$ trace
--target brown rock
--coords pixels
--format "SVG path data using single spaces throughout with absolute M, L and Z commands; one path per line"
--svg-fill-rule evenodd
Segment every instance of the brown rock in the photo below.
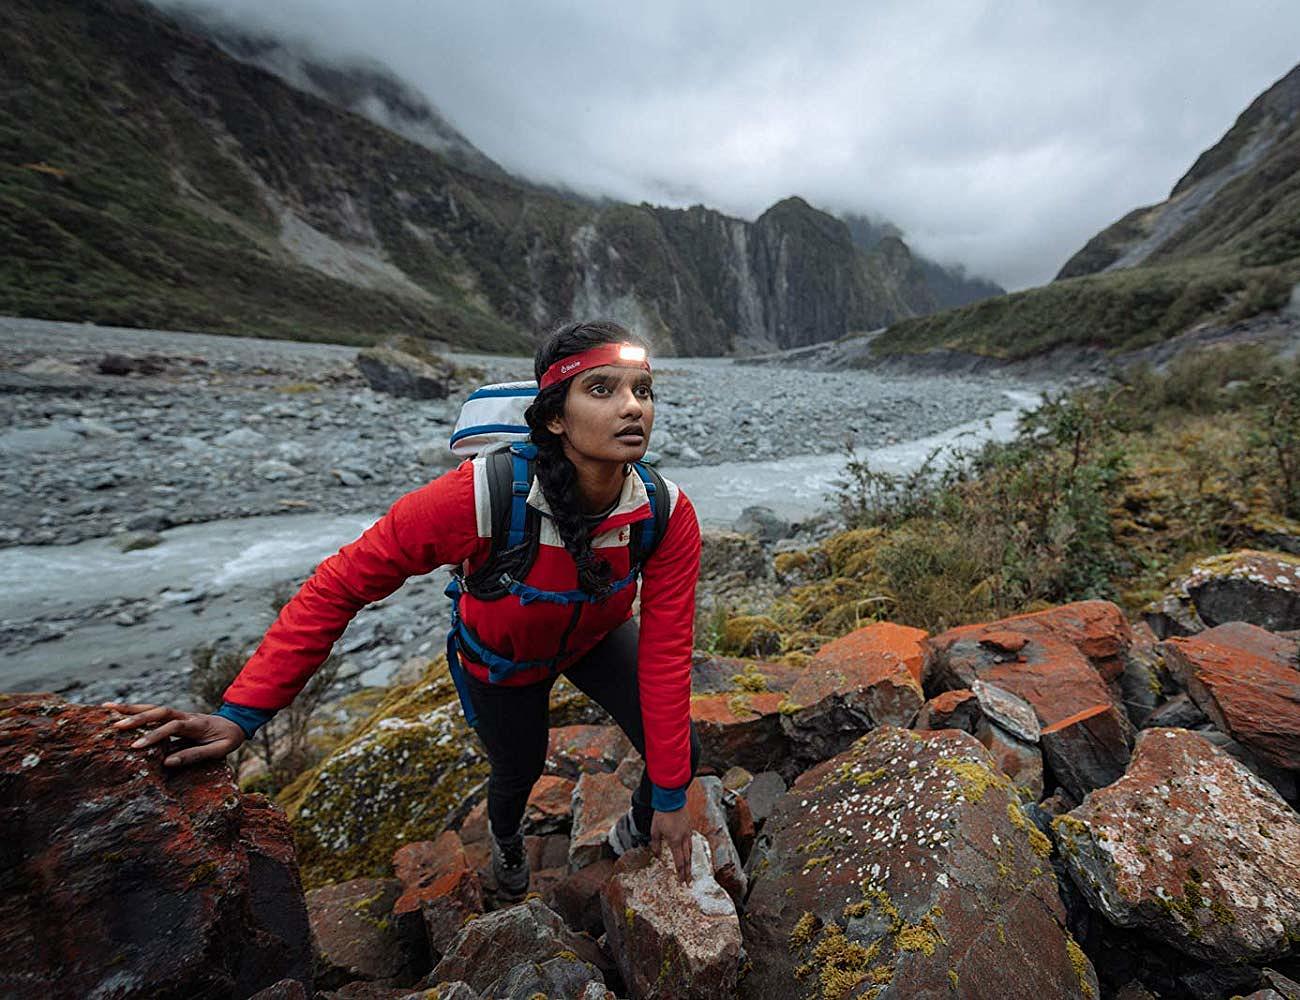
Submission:
M 780 769 L 785 776 L 792 777 L 800 770 L 837 754 L 859 736 L 878 725 L 911 725 L 926 698 L 914 673 L 923 631 L 877 622 L 823 646 L 788 693 L 789 707 L 780 721 L 791 748 L 790 758 Z
M 534 786 L 529 796 L 522 825 L 526 831 L 534 834 L 567 833 L 572 824 L 574 781 L 563 777 L 544 774 Z
M 600 908 L 600 895 L 614 870 L 615 862 L 613 858 L 603 857 L 593 863 L 574 872 L 566 874 L 564 878 L 539 890 L 546 904 L 562 916 L 568 926 L 597 936 L 604 931 Z
M 489 828 L 486 799 L 483 799 L 472 808 L 463 821 L 459 831 L 459 838 L 466 849 L 475 844 L 486 843 L 489 837 Z
M 783 765 L 789 757 L 787 742 L 781 729 L 780 713 L 787 704 L 787 692 L 802 675 L 802 669 L 780 664 L 713 656 L 697 653 L 693 659 L 691 713 L 701 744 L 701 767 L 721 772 L 738 765 L 754 773 Z
M 783 766 L 789 755 L 787 742 L 781 728 L 781 708 L 787 704 L 786 695 L 780 692 L 742 692 L 731 694 L 713 694 L 693 695 L 691 699 L 691 716 L 701 743 L 701 765 L 715 769 L 724 769 L 737 763 L 755 772 Z
M 1274 635 L 1257 626 L 1236 622 L 1218 626 L 1194 637 L 1169 639 L 1162 645 L 1173 670 L 1182 678 L 1191 697 L 1220 730 L 1247 746 L 1265 761 L 1290 770 L 1300 770 L 1300 643 Z
M 727 789 L 724 793 L 724 805 L 727 810 L 728 831 L 737 850 L 742 858 L 747 857 L 756 835 L 756 828 L 752 812 L 746 798 Z
M 1256 962 L 1289 953 L 1300 930 L 1300 819 L 1271 788 L 1198 735 L 1179 729 L 1142 730 L 1126 776 L 1093 794 L 1077 809 L 1052 821 L 1068 872 L 1092 905 L 1116 925 L 1138 928 L 1196 958 L 1219 963 Z
M 999 726 L 985 718 L 980 723 L 975 734 L 976 739 L 988 750 L 1000 772 L 1012 780 L 1030 801 L 1039 801 L 1044 790 L 1043 755 L 1038 745 L 1019 739 Z
M 435 841 L 420 841 L 405 845 L 394 852 L 393 859 L 394 876 L 401 882 L 404 892 L 426 886 L 449 873 L 463 871 L 468 868 L 468 862 L 459 836 L 453 831 L 446 831 Z
M 1040 744 L 1047 763 L 1060 784 L 1075 798 L 1080 800 L 1091 791 L 1109 784 L 1123 775 L 1131 753 L 1132 732 L 1125 719 L 1108 700 L 1042 729 Z
M 749 862 L 751 885 L 744 922 L 746 950 L 753 966 L 741 985 L 745 996 L 772 997 L 807 995 L 867 996 L 874 987 L 894 997 L 1005 997 L 1010 983 L 1018 997 L 1082 998 L 1099 996 L 1096 974 L 1065 931 L 1065 915 L 1049 860 L 1050 845 L 1022 813 L 1011 783 L 994 768 L 991 758 L 972 736 L 952 729 L 921 733 L 881 727 L 859 740 L 848 751 L 802 774 L 768 822 Z
M 5 889 L 0 898 L 0 992 L 12 997 L 111 996 L 129 988 L 138 996 L 248 996 L 287 978 L 312 986 L 310 932 L 289 828 L 282 812 L 262 796 L 240 794 L 224 761 L 164 769 L 167 745 L 132 750 L 138 731 L 114 731 L 110 725 L 123 716 L 108 709 L 70 704 L 52 694 L 0 695 L 0 851 Z
M 622 856 L 600 899 L 609 949 L 614 956 L 630 995 L 641 1000 L 720 1000 L 734 996 L 742 944 L 734 903 L 711 875 L 713 865 L 705 838 L 697 833 L 692 836 L 691 882 L 685 886 L 678 880 L 667 848 L 658 859 L 647 849 L 634 850 Z
M 435 961 L 466 919 L 483 911 L 484 903 L 480 880 L 455 832 L 447 831 L 434 842 L 423 841 L 407 845 L 394 853 L 394 871 L 404 890 L 393 906 L 393 915 L 405 940 L 418 936 L 425 942 L 431 961 Z
M 484 915 L 468 922 L 452 942 L 429 978 L 432 983 L 460 980 L 481 992 L 502 973 L 502 957 L 507 955 L 511 965 L 523 962 L 544 962 L 567 951 L 603 970 L 608 967 L 595 942 L 586 936 L 569 930 L 559 916 L 536 898 L 529 898 L 520 904 Z
M 958 729 L 973 734 L 982 715 L 978 700 L 970 689 L 961 688 L 943 692 L 926 702 L 918 713 L 914 728 L 920 730 Z
M 856 630 L 823 646 L 804 669 L 804 675 L 790 690 L 791 701 L 807 707 L 830 696 L 850 697 L 849 688 L 861 689 L 856 695 L 873 725 L 910 726 L 924 700 L 920 681 L 923 659 L 921 643 L 928 635 L 924 630 L 883 622 L 876 622 Z
M 576 871 L 611 853 L 606 838 L 618 819 L 630 806 L 629 790 L 617 774 L 597 774 L 582 774 L 578 779 L 573 796 L 573 822 L 568 861 L 570 871 Z
M 336 988 L 351 980 L 389 980 L 411 982 L 423 971 L 412 968 L 395 920 L 390 919 L 394 904 L 401 892 L 401 883 L 395 879 L 361 878 L 308 891 L 306 898 L 316 954 L 317 985 L 325 989 Z
M 576 725 L 551 728 L 549 735 L 546 768 L 548 772 L 576 781 L 581 773 L 612 772 L 621 760 L 632 751 L 632 745 L 620 728 L 615 726 Z
M 1029 703 L 1041 726 L 1048 728 L 1104 705 L 1109 717 L 1088 724 L 1093 732 L 1118 735 L 1106 749 L 1111 758 L 1124 758 L 1132 741 L 1132 726 L 1104 678 L 1116 678 L 1122 673 L 1131 632 L 1118 609 L 1108 602 L 1088 601 L 984 625 L 962 626 L 928 640 L 927 676 L 930 683 L 941 689 L 973 688 L 977 682 L 993 685 Z M 1015 652 L 1005 650 L 1010 640 L 1000 639 L 995 645 L 981 642 L 988 630 L 997 635 L 1011 631 L 1027 639 Z
M 712 874 L 739 907 L 747 891 L 747 881 L 739 852 L 730 836 L 720 779 L 708 776 L 694 778 L 688 787 L 685 806 L 693 829 L 701 834 L 709 845 L 713 866 Z

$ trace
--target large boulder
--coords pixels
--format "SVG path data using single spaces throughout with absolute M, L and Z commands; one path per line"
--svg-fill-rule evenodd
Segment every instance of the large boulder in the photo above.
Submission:
M 456 371 L 450 363 L 435 356 L 420 357 L 385 345 L 364 348 L 356 356 L 355 363 L 373 390 L 395 396 L 422 399 L 446 399 Z
M 930 996 L 1096 998 L 1099 990 L 1093 968 L 1065 930 L 1065 914 L 1049 859 L 1050 843 L 1024 816 L 1011 782 L 998 772 L 986 750 L 971 735 L 955 730 L 919 733 L 884 726 L 859 739 L 847 751 L 801 775 L 760 834 L 749 863 L 751 885 L 744 922 L 746 949 L 753 967 L 742 983 L 743 996 L 787 999 L 796 988 L 804 995 L 897 998 Z
M 1255 625 L 1235 622 L 1218 626 L 1192 637 L 1168 639 L 1163 646 L 1167 661 L 1186 686 L 1188 694 L 1218 728 L 1255 752 L 1262 759 L 1284 769 L 1300 770 L 1300 642 L 1279 636 Z
M 53 695 L 0 695 L 0 852 L 5 890 L 0 897 L 0 993 L 14 998 L 66 996 L 248 996 L 289 977 L 312 989 L 310 930 L 289 827 L 282 813 L 261 796 L 241 794 L 226 763 L 213 762 L 177 769 L 163 768 L 166 744 L 132 750 L 138 732 L 111 729 L 120 714 L 104 708 L 72 705 Z
M 1107 788 L 1094 792 L 1080 807 L 1052 822 L 1069 873 L 1092 907 L 1118 926 L 1138 928 L 1196 958 L 1226 964 L 1263 961 L 1293 952 L 1300 930 L 1300 819 L 1272 789 L 1196 733 L 1178 729 L 1142 730 L 1127 775 Z
M 683 884 L 678 878 L 667 847 L 657 858 L 646 847 L 625 853 L 600 897 L 608 944 L 633 1000 L 723 1000 L 734 996 L 742 948 L 740 928 L 732 900 L 712 876 L 713 862 L 704 836 L 693 833 L 690 884 Z
M 974 679 L 981 678 L 1004 687 L 996 678 L 996 665 L 1003 661 L 1029 657 L 1027 642 L 1050 636 L 1073 647 L 1105 682 L 1115 681 L 1124 671 L 1127 652 L 1133 641 L 1132 631 L 1120 608 L 1108 601 L 1091 600 L 1072 603 L 987 623 L 957 627 L 925 641 L 926 665 L 925 682 L 928 688 L 933 681 L 942 690 L 972 686 Z M 1069 715 L 1083 706 L 1061 709 L 1059 716 Z
M 1088 601 L 985 624 L 958 627 L 928 640 L 927 683 L 937 690 L 974 689 L 979 681 L 1010 693 L 1032 706 L 1041 729 L 1039 741 L 1056 778 L 1076 797 L 1122 774 L 1130 755 L 1134 730 L 1110 683 L 1118 683 L 1126 668 L 1132 632 L 1119 609 L 1107 601 Z M 1012 724 L 1003 718 L 1003 728 Z
M 387 876 L 393 852 L 404 843 L 437 838 L 451 823 L 469 796 L 480 790 L 490 770 L 479 741 L 466 724 L 444 661 L 438 660 L 420 681 L 394 689 L 373 713 L 321 763 L 302 775 L 279 796 L 293 824 L 304 881 L 311 886 L 363 876 Z
M 1144 618 L 1159 637 L 1186 636 L 1233 621 L 1247 622 L 1272 631 L 1300 630 L 1300 556 L 1246 549 L 1207 558 L 1195 564 L 1189 573 L 1175 582 L 1167 594 L 1144 610 Z

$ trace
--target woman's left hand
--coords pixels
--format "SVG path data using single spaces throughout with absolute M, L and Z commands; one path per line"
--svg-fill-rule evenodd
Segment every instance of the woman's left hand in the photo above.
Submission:
M 651 838 L 652 852 L 657 858 L 665 841 L 669 845 L 679 879 L 683 884 L 690 882 L 692 842 L 692 828 L 686 808 L 670 812 L 655 812 L 652 819 Z

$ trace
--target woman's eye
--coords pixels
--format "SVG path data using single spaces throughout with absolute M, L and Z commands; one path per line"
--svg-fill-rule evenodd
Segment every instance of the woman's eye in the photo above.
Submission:
M 645 399 L 654 399 L 654 394 L 653 389 L 647 385 L 637 386 L 636 393 L 638 397 Z
M 608 387 L 602 384 L 597 383 L 590 388 L 593 395 L 602 396 L 608 394 Z

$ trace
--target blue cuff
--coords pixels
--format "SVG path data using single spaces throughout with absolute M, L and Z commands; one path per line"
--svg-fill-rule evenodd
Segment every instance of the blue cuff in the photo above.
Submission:
M 686 791 L 685 787 L 678 789 L 668 789 L 652 784 L 652 808 L 657 812 L 673 812 L 682 809 L 686 803 Z
M 266 710 L 249 707 L 227 702 L 223 702 L 222 706 L 214 714 L 234 722 L 243 730 L 247 739 L 252 739 L 257 730 L 271 720 L 276 713 L 272 710 Z

